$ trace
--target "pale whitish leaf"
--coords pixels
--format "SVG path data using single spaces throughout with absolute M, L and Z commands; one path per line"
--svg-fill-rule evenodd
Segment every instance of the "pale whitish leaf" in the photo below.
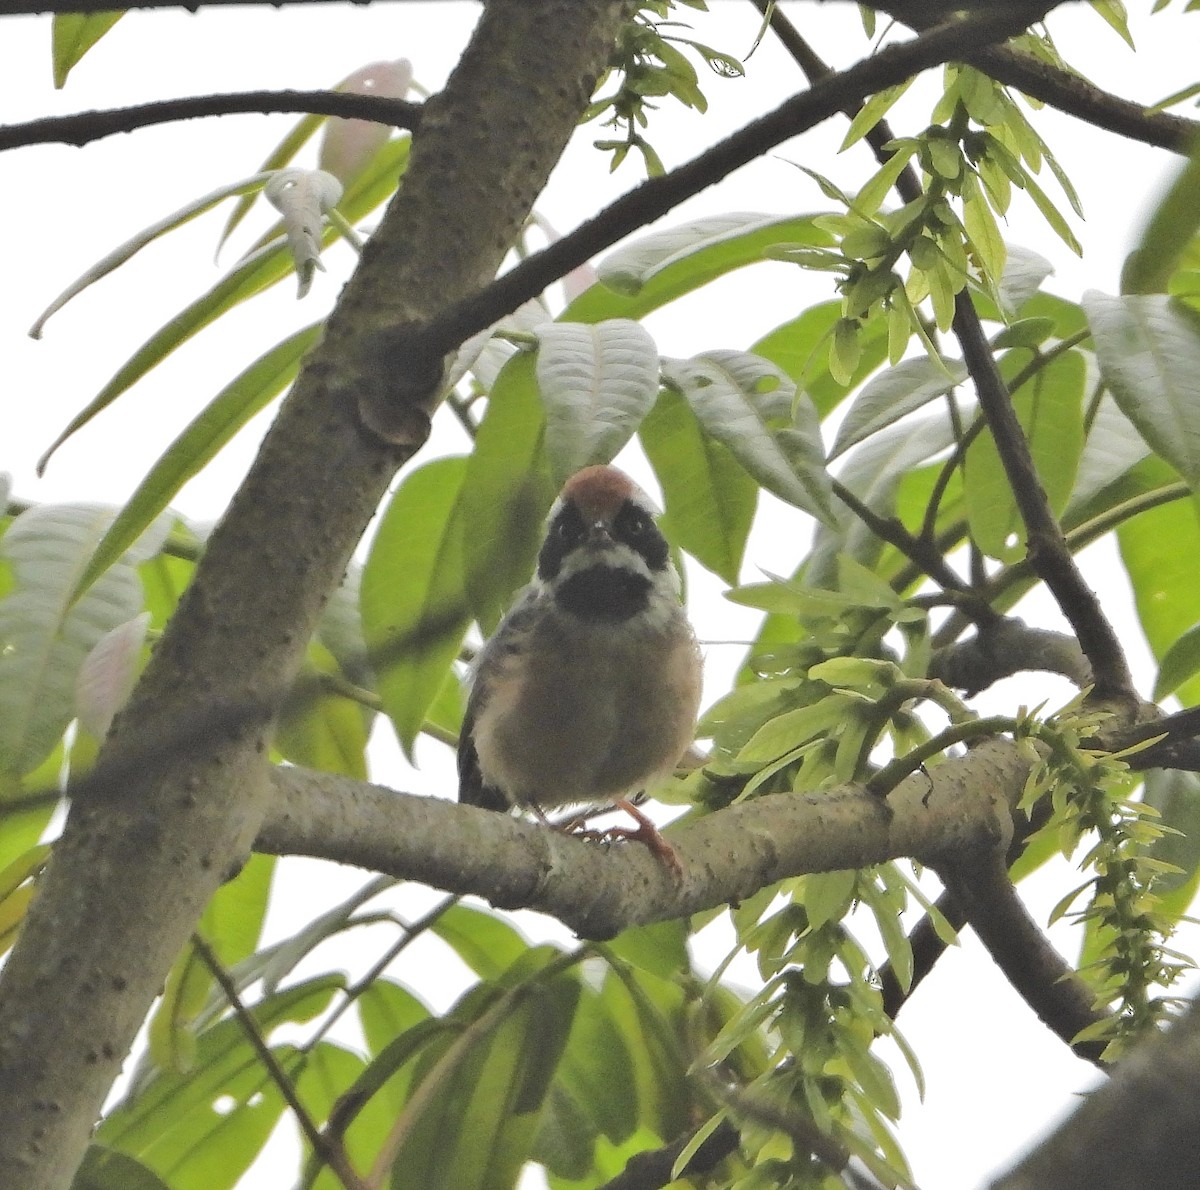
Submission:
M 536 379 L 546 411 L 546 449 L 555 479 L 561 482 L 587 464 L 610 462 L 631 437 L 656 400 L 659 386 L 659 357 L 652 337 L 636 322 L 626 319 L 613 319 L 594 324 L 552 323 L 540 327 Z
M 325 122 L 318 158 L 318 169 L 330 173 L 344 184 L 362 172 L 389 138 L 392 130 L 388 124 L 379 121 L 330 117 Z M 403 99 L 413 85 L 413 66 L 408 59 L 374 62 L 356 70 L 339 85 L 339 90 L 351 93 Z
M 293 259 L 298 280 L 298 297 L 304 297 L 309 290 L 315 270 L 324 268 L 319 256 L 325 214 L 340 201 L 343 191 L 341 183 L 331 174 L 321 170 L 288 169 L 277 172 L 264 186 L 264 195 L 281 214 L 284 230 Z
M 135 616 L 142 608 L 142 588 L 129 554 L 118 561 L 73 605 L 68 602 L 80 574 L 114 515 L 111 509 L 77 505 L 36 506 L 17 517 L 0 543 L 0 558 L 12 567 L 13 587 L 0 603 L 0 770 L 16 776 L 32 770 L 51 751 L 74 714 L 76 677 L 85 658 L 107 632 Z
M 81 725 L 99 739 L 103 739 L 116 713 L 127 700 L 136 679 L 142 649 L 151 617 L 149 612 L 143 612 L 106 633 L 89 652 L 80 669 L 76 685 L 76 714 Z
M 685 360 L 663 360 L 663 376 L 685 396 L 707 433 L 726 445 L 750 473 L 771 492 L 821 520 L 833 520 L 831 483 L 827 472 L 816 414 L 807 398 L 797 396 L 794 382 L 772 363 L 748 352 L 714 351 Z
M 1080 508 L 1151 453 L 1150 448 L 1110 395 L 1106 393 L 1096 408 L 1079 462 L 1075 483 L 1065 514 L 1069 520 L 1073 511 Z
M 832 460 L 852 446 L 924 405 L 948 392 L 967 379 L 967 371 L 960 361 L 922 357 L 903 361 L 870 381 L 861 391 L 849 409 L 830 454 Z
M 1194 488 L 1200 481 L 1200 336 L 1192 320 L 1163 295 L 1107 295 L 1094 290 L 1086 292 L 1082 302 L 1091 328 L 1102 375 L 1119 406 L 1156 453 L 1170 463 Z
M 260 189 L 272 175 L 267 173 L 261 173 L 222 187 L 175 211 L 136 234 L 93 265 L 57 297 L 41 314 L 27 333 L 35 339 L 40 338 L 47 320 L 79 293 L 126 262 L 143 248 L 158 238 L 204 213 L 226 198 L 236 194 L 246 194 Z
M 530 334 L 552 318 L 541 300 L 536 298 L 528 301 L 496 323 L 465 341 L 459 349 L 448 369 L 444 385 L 445 391 L 452 389 L 470 372 L 485 392 L 490 392 L 498 374 L 517 349 L 513 344 L 496 336 L 506 333 Z
M 762 227 L 792 220 L 760 213 L 740 212 L 708 217 L 677 227 L 655 233 L 617 250 L 602 261 L 598 268 L 599 277 L 605 286 L 625 295 L 636 294 L 650 280 L 672 264 L 706 247 Z

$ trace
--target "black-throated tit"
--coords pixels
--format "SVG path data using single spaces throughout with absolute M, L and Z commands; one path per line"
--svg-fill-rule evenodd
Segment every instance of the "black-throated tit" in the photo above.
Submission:
M 620 801 L 670 775 L 692 741 L 700 697 L 702 663 L 696 639 L 680 603 L 680 582 L 648 497 L 620 469 L 592 465 L 569 478 L 550 514 L 534 580 L 521 594 L 476 658 L 458 754 L 460 801 L 500 811 L 516 804 L 539 813 L 566 804 Z

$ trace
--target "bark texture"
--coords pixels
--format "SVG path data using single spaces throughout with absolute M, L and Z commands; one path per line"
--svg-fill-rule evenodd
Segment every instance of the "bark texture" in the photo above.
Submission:
M 612 45 L 624 7 L 620 0 L 492 0 L 446 90 L 429 101 L 406 179 L 232 504 L 213 537 L 192 585 L 106 748 L 87 797 L 77 802 L 0 984 L 0 1168 L 4 1183 L 25 1190 L 67 1190 L 110 1086 L 151 1002 L 214 889 L 244 858 L 263 821 L 270 793 L 265 754 L 274 709 L 297 670 L 317 618 L 396 468 L 422 442 L 431 375 L 403 376 L 376 345 L 395 327 L 419 324 L 491 279 L 573 130 Z M 154 752 L 153 740 L 171 737 L 202 706 L 214 724 L 187 749 Z M 362 426 L 360 406 L 387 418 L 399 445 L 388 445 Z M 150 763 L 127 764 L 128 756 L 155 757 Z

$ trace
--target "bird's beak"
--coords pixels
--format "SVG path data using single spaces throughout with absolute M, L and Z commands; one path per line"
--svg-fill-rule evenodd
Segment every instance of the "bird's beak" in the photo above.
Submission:
M 588 527 L 588 539 L 590 543 L 605 542 L 611 543 L 613 539 L 611 527 L 607 521 L 602 520 L 598 520 L 591 523 Z

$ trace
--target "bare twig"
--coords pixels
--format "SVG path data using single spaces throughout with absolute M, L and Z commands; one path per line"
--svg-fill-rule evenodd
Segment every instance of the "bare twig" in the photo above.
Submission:
M 368 1190 L 353 1168 L 343 1148 L 325 1135 L 317 1125 L 300 1099 L 292 1080 L 268 1045 L 254 1017 L 242 1002 L 235 984 L 206 940 L 199 932 L 194 932 L 191 940 L 192 946 L 228 1000 L 243 1031 L 268 1075 L 290 1108 L 307 1140 L 348 1190 Z
M 59 143 L 80 146 L 111 135 L 170 122 L 209 116 L 252 113 L 303 113 L 367 120 L 412 130 L 419 124 L 423 104 L 383 96 L 334 91 L 258 91 L 180 98 L 114 109 L 92 111 L 35 120 L 26 123 L 0 126 L 0 151 L 34 144 Z

